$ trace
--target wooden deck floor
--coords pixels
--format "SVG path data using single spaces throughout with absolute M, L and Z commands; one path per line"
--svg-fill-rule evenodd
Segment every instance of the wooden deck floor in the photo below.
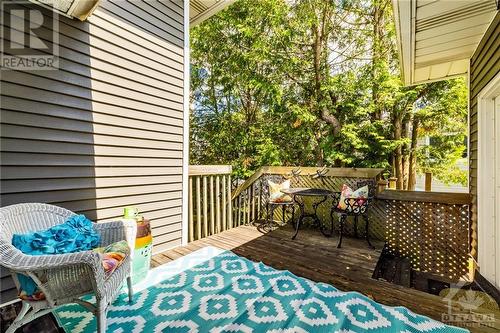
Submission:
M 375 242 L 376 250 L 369 249 L 363 240 L 345 238 L 342 249 L 336 249 L 336 238 L 325 238 L 317 230 L 301 230 L 296 240 L 291 240 L 292 231 L 291 227 L 283 227 L 269 233 L 263 234 L 254 227 L 250 226 L 241 226 L 210 237 L 193 242 L 185 246 L 169 250 L 153 257 L 153 265 L 157 266 L 176 259 L 205 246 L 212 246 L 230 250 L 239 255 L 254 261 L 260 261 L 277 269 L 286 269 L 297 275 L 316 281 L 329 283 L 344 291 L 356 291 L 364 294 L 380 303 L 393 306 L 404 306 L 418 313 L 423 314 L 438 320 L 442 320 L 442 314 L 448 313 L 448 303 L 440 297 L 415 290 L 372 279 L 372 273 L 377 262 L 383 244 Z M 472 323 L 476 327 L 468 327 L 473 332 L 500 332 L 500 312 L 497 312 L 493 323 L 481 324 Z

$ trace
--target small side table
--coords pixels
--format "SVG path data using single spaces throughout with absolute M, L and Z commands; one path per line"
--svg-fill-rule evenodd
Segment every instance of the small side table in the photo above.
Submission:
M 280 191 L 291 196 L 300 209 L 300 216 L 295 225 L 296 229 L 292 239 L 296 238 L 301 224 L 305 218 L 312 218 L 314 223 L 327 238 L 333 234 L 327 231 L 322 225 L 317 213 L 318 206 L 327 200 L 329 196 L 334 192 L 326 189 L 316 188 L 292 188 L 290 189 L 284 189 Z M 313 204 L 312 203 L 313 213 L 306 213 L 305 208 L 304 197 L 317 197 L 321 199 Z
M 131 248 L 132 270 L 132 281 L 134 285 L 145 278 L 150 268 L 150 264 L 152 255 L 152 235 L 149 220 L 145 219 L 138 221 L 135 219 L 121 219 L 127 228 L 127 240 Z

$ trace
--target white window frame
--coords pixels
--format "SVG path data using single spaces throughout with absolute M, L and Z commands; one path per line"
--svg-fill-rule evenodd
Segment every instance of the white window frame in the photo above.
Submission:
M 493 139 L 500 140 L 500 133 L 495 133 L 494 115 L 495 109 L 495 103 L 494 98 L 500 95 L 500 73 L 498 73 L 479 94 L 477 98 L 478 140 L 478 156 L 477 161 L 478 165 L 477 180 L 477 211 L 478 245 L 478 262 L 481 274 L 499 287 L 500 281 L 500 229 L 495 220 L 495 211 L 500 204 L 495 196 L 496 191 L 494 182 L 495 172 L 491 158 L 495 153 L 495 145 Z

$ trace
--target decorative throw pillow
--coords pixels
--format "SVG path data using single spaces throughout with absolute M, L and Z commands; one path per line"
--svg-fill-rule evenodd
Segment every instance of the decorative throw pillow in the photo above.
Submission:
M 369 191 L 369 189 L 367 185 L 360 188 L 355 191 L 352 190 L 348 185 L 344 184 L 342 187 L 340 199 L 337 207 L 342 210 L 346 210 L 347 206 L 345 202 L 345 199 L 357 199 L 359 205 L 361 205 L 365 202 L 368 197 Z
M 83 215 L 74 215 L 62 224 L 56 225 L 46 230 L 22 234 L 14 234 L 12 240 L 12 245 L 25 254 L 30 255 L 46 255 L 70 253 L 91 250 L 100 244 L 100 235 L 94 230 L 92 222 Z M 20 291 L 19 298 L 26 300 L 40 300 L 45 299 L 45 295 L 39 290 L 35 282 L 29 277 L 18 273 L 18 278 L 20 285 Z
M 116 270 L 122 263 L 125 258 L 129 255 L 130 249 L 127 241 L 123 240 L 111 244 L 105 247 L 99 247 L 92 250 L 102 255 L 102 264 L 107 277 Z
M 279 203 L 287 202 L 291 202 L 293 199 L 288 195 L 280 191 L 282 190 L 291 188 L 290 187 L 290 180 L 287 180 L 280 184 L 275 183 L 269 180 L 268 182 L 269 186 L 270 202 Z

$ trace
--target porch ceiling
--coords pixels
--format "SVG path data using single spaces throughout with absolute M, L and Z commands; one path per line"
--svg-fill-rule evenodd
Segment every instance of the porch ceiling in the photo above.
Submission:
M 497 12 L 496 0 L 393 0 L 393 4 L 400 56 L 400 61 L 404 83 L 410 85 L 449 78 L 468 73 L 469 60 L 472 56 L 483 35 Z
M 205 20 L 214 15 L 235 1 L 236 0 L 190 0 L 190 26 L 192 27 L 200 23 Z

